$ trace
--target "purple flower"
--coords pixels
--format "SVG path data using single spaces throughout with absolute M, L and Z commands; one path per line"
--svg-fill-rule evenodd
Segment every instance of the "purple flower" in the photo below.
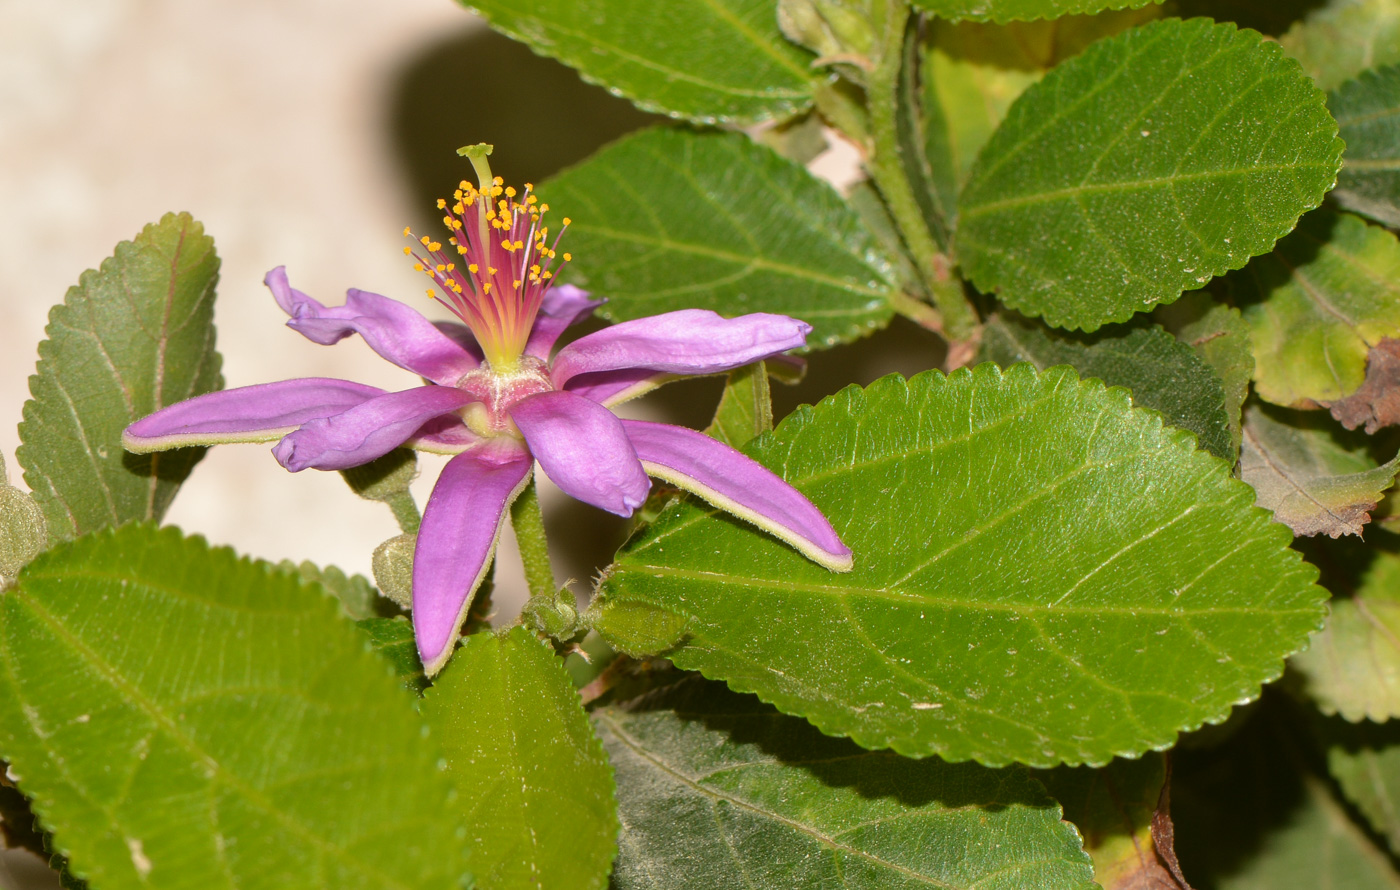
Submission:
M 628 516 L 646 500 L 652 475 L 683 488 L 779 537 L 834 572 L 850 570 L 853 557 L 824 516 L 799 492 L 754 461 L 702 433 L 670 425 L 619 419 L 608 408 L 679 376 L 725 372 L 802 345 L 811 326 L 786 316 L 758 313 L 727 320 L 710 311 L 685 310 L 624 322 L 583 337 L 549 357 L 559 334 L 602 304 L 572 285 L 553 285 L 558 237 L 551 244 L 542 206 L 527 186 L 520 196 L 486 174 L 479 190 L 464 181 L 445 210 L 450 249 L 428 238 L 418 239 L 417 263 L 441 292 L 428 291 L 465 323 L 434 323 L 401 302 L 351 289 L 343 306 L 328 307 L 291 287 L 281 266 L 264 279 L 294 330 L 325 346 L 357 333 L 383 358 L 431 382 L 395 393 L 340 379 L 302 378 L 211 393 L 170 406 L 127 427 L 122 442 L 139 454 L 190 445 L 277 440 L 273 454 L 287 470 L 341 470 L 371 461 L 400 446 L 455 455 L 445 466 L 426 505 L 414 555 L 412 615 L 419 654 L 430 676 L 446 663 L 472 598 L 489 565 L 510 504 L 529 482 L 535 462 L 567 494 L 618 515 Z

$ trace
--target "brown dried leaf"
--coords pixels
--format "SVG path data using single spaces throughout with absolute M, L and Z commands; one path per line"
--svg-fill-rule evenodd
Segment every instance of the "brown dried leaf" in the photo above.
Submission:
M 1400 424 L 1400 339 L 1384 338 L 1369 351 L 1364 382 L 1353 394 L 1342 399 L 1322 404 L 1330 409 L 1332 416 L 1348 429 L 1354 429 L 1364 424 L 1366 434 L 1373 434 L 1382 427 Z

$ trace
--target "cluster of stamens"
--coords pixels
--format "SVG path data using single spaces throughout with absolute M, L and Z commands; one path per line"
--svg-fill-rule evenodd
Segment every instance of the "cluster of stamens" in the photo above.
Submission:
M 483 177 L 480 189 L 463 179 L 453 194 L 452 203 L 440 198 L 436 206 L 445 213 L 442 221 L 452 232 L 447 247 L 425 236 L 416 239 L 423 252 L 405 246 L 404 252 L 416 259 L 415 269 L 426 274 L 437 286 L 426 293 L 441 302 L 474 332 L 490 364 L 503 372 L 516 367 L 541 304 L 559 267 L 572 258 L 568 253 L 557 254 L 558 241 L 571 222 L 567 217 L 551 244 L 549 228 L 542 223 L 549 206 L 540 202 L 527 182 L 522 193 L 504 185 L 501 177 Z M 414 237 L 406 226 L 404 236 Z

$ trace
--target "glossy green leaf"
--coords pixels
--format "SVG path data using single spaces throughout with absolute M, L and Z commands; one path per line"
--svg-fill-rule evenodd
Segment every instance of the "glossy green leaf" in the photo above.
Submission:
M 985 326 L 979 358 L 1007 367 L 1019 361 L 1027 361 L 1041 370 L 1060 364 L 1073 366 L 1083 378 L 1097 378 L 1112 386 L 1123 386 L 1131 392 L 1135 405 L 1161 412 L 1170 424 L 1194 433 L 1201 448 L 1233 464 L 1234 459 L 1223 386 L 1218 376 L 1194 351 L 1161 328 L 1116 326 L 1088 336 L 1058 332 L 1013 313 L 1000 313 Z
M 59 546 L 25 567 L 17 587 L 0 596 L 0 751 L 75 874 L 103 890 L 155 886 L 174 888 L 448 888 L 458 886 L 464 844 L 448 811 L 448 784 L 410 698 L 325 592 L 291 575 L 150 525 L 129 525 Z
M 1048 21 L 1016 22 L 1001 26 L 969 21 L 955 23 L 936 19 L 929 23 L 922 64 L 922 111 L 926 181 L 933 184 L 936 200 L 945 217 L 953 218 L 959 193 L 976 158 L 1016 98 L 1054 66 L 1084 50 L 1090 43 L 1161 15 L 1161 6 L 1149 5 L 1142 8 L 1088 15 L 1072 15 Z
M 1336 595 L 1325 628 L 1315 635 L 1309 648 L 1290 659 L 1291 670 L 1297 674 L 1301 689 L 1326 715 L 1338 714 L 1352 722 L 1365 719 L 1383 721 L 1400 718 L 1400 556 L 1391 549 L 1366 548 L 1358 542 L 1349 547 L 1329 546 L 1320 562 L 1333 570 L 1323 579 Z
M 120 243 L 98 270 L 88 270 L 51 311 L 35 375 L 30 378 L 31 399 L 25 403 L 17 460 L 25 468 L 24 478 L 45 513 L 53 539 L 64 539 L 134 519 L 160 519 L 202 451 L 191 448 L 139 456 L 127 454 L 119 438 L 124 427 L 163 406 L 222 387 L 220 358 L 214 347 L 213 302 L 219 263 L 212 240 L 188 214 L 168 214 L 158 223 L 147 226 L 133 241 Z
M 995 293 L 1009 306 L 1057 326 L 1092 330 L 1176 297 L 1270 249 L 1333 185 L 1343 149 L 1321 92 L 1278 47 L 1254 33 L 1203 19 L 1167 19 L 1097 42 L 1025 91 L 981 153 L 960 198 L 957 249 L 963 269 L 980 289 Z
M 761 362 L 730 372 L 713 420 L 706 430 L 707 434 L 734 448 L 740 448 L 757 435 L 772 429 L 773 420 L 770 384 L 765 364 Z
M 469 865 L 485 888 L 604 888 L 616 850 L 617 820 L 612 772 L 561 660 L 528 630 L 518 626 L 502 636 L 482 632 L 469 637 L 426 693 L 421 709 L 443 745 L 449 773 L 459 793 L 453 808 L 468 825 Z
M 1104 890 L 1175 890 L 1178 886 L 1158 858 L 1151 825 L 1167 776 L 1164 758 L 1154 752 L 1135 760 L 1118 759 L 1100 769 L 1063 767 L 1035 774 L 1063 807 L 1065 818 L 1077 827 L 1093 860 L 1095 881 Z
M 1289 526 L 1297 536 L 1325 534 L 1333 538 L 1345 534 L 1360 535 L 1385 490 L 1390 488 L 1400 467 L 1400 456 L 1380 466 L 1369 454 L 1367 440 L 1358 435 L 1344 436 L 1325 415 L 1264 408 L 1254 404 L 1246 410 L 1240 465 L 1240 477 L 1256 489 L 1258 505 L 1273 512 L 1276 520 Z
M 1312 746 L 1306 731 L 1266 709 L 1230 741 L 1212 750 L 1183 752 L 1174 757 L 1172 800 L 1177 854 L 1191 886 L 1216 890 L 1283 890 L 1325 888 L 1340 890 L 1397 890 L 1400 878 L 1384 851 L 1348 813 L 1325 779 L 1307 768 L 1303 750 Z
M 1170 744 L 1177 731 L 1224 718 L 1232 704 L 1252 698 L 1321 622 L 1325 592 L 1311 583 L 1316 571 L 1286 548 L 1291 536 L 1252 507 L 1254 492 L 1157 415 L 1132 409 L 1126 391 L 1080 380 L 1066 367 L 1039 374 L 1025 363 L 1003 372 L 990 363 L 951 375 L 890 376 L 799 410 L 744 449 L 812 498 L 854 552 L 854 571 L 833 575 L 753 528 L 695 503 L 674 504 L 645 532 L 633 538 L 604 575 L 595 627 L 623 652 L 639 648 L 639 633 L 670 621 L 672 661 L 765 699 L 829 732 L 909 755 L 1053 765 L 1061 761 L 1096 763 Z
M 592 715 L 617 771 L 622 832 L 614 885 L 619 890 L 740 890 L 753 887 L 956 888 L 985 890 L 1091 888 L 1092 871 L 1075 835 L 1043 788 L 1020 769 L 992 770 L 972 764 L 951 765 L 936 758 L 915 761 L 887 752 L 866 752 L 847 740 L 828 738 L 799 719 L 783 715 L 753 698 L 695 678 L 627 705 L 600 709 Z
M 1199 292 L 1185 295 L 1173 304 L 1159 308 L 1155 314 L 1164 327 L 1193 349 L 1199 357 L 1215 371 L 1225 395 L 1225 409 L 1233 459 L 1238 457 L 1242 434 L 1242 409 L 1256 367 L 1249 328 L 1238 309 L 1215 302 L 1207 293 Z
M 1279 243 L 1270 254 L 1257 258 L 1242 272 L 1229 278 L 1234 296 L 1244 307 L 1256 355 L 1256 390 L 1263 399 L 1285 406 L 1305 406 L 1340 399 L 1353 393 L 1364 381 L 1367 353 L 1385 337 L 1400 337 L 1400 243 L 1393 234 L 1351 215 L 1323 209 L 1306 216 L 1293 234 Z
M 1384 839 L 1392 851 L 1400 853 L 1400 762 L 1400 724 L 1363 722 L 1359 724 L 1346 723 L 1338 718 L 1319 722 L 1319 735 L 1326 754 L 1328 769 L 1342 793 L 1366 818 L 1377 835 Z
M 1346 143 L 1344 162 L 1333 197 L 1342 206 L 1392 227 L 1400 226 L 1400 64 L 1379 69 L 1364 71 L 1358 78 L 1345 82 L 1328 94 L 1328 105 L 1339 126 L 1339 133 Z
M 794 163 L 736 133 L 702 133 L 658 127 L 628 137 L 548 182 L 540 191 L 553 207 L 572 218 L 565 242 L 573 257 L 567 271 L 572 282 L 610 299 L 601 312 L 618 321 L 684 308 L 714 309 L 728 316 L 759 311 L 787 314 L 814 325 L 808 343 L 813 347 L 855 339 L 887 323 L 892 316 L 887 300 L 893 288 L 891 267 L 860 219 L 831 188 Z
M 777 24 L 774 0 L 615 0 L 463 0 L 464 4 L 486 18 L 492 27 L 579 71 L 584 78 L 628 98 L 642 108 L 705 122 L 763 119 L 786 116 L 809 106 L 821 77 L 808 66 L 813 57 L 784 38 Z
M 990 21 L 1000 23 L 1056 18 L 1073 14 L 1090 14 L 1110 10 L 1141 7 L 1161 0 L 913 0 L 913 5 L 942 19 L 957 20 Z
M 1395 0 L 1328 0 L 1317 7 L 1282 36 L 1281 44 L 1324 89 L 1331 89 L 1367 69 L 1400 62 L 1400 3 Z

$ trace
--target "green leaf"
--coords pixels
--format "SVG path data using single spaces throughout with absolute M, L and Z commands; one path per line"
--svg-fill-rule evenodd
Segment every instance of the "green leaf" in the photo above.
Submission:
M 1387 843 L 1392 851 L 1400 852 L 1400 814 L 1395 805 L 1400 796 L 1400 723 L 1377 724 L 1368 722 L 1353 724 L 1337 719 L 1317 720 L 1320 740 L 1325 750 L 1328 769 L 1343 794 L 1363 814 L 1377 834 Z
M 1170 306 L 1159 307 L 1155 314 L 1164 327 L 1193 349 L 1200 358 L 1216 372 L 1223 388 L 1232 459 L 1237 458 L 1241 444 L 1243 403 L 1248 394 L 1250 381 L 1254 375 L 1255 360 L 1248 326 L 1237 308 L 1217 303 L 1205 292 L 1187 294 Z
M 1298 60 L 1323 89 L 1330 89 L 1356 76 L 1366 69 L 1400 62 L 1400 4 L 1393 0 L 1331 0 L 1311 12 L 1282 36 L 1281 43 L 1287 52 Z
M 1368 719 L 1382 721 L 1400 718 L 1400 559 L 1391 543 L 1385 550 L 1348 541 L 1345 547 L 1332 545 L 1314 557 L 1329 571 L 1323 580 L 1335 595 L 1325 627 L 1315 635 L 1309 648 L 1290 659 L 1290 670 L 1296 674 L 1302 692 L 1313 700 L 1324 714 L 1339 715 L 1352 722 Z M 1395 539 L 1382 535 L 1390 543 Z
M 1094 41 L 1160 16 L 1162 7 L 1150 4 L 1143 9 L 1107 12 L 1091 16 L 1068 16 L 1050 21 L 1016 22 L 1001 26 L 966 21 L 959 24 L 936 19 L 927 24 L 929 35 L 924 47 L 922 105 L 926 181 L 933 183 L 937 204 L 949 218 L 954 215 L 958 195 L 977 156 L 1005 116 L 1014 99 L 1056 65 L 1081 52 Z
M 1162 0 L 912 0 L 914 6 L 944 19 L 957 20 L 990 21 L 1000 23 L 1056 18 L 1073 14 L 1090 14 L 1110 10 L 1141 7 Z
M 1393 234 L 1351 215 L 1322 209 L 1305 217 L 1291 236 L 1279 242 L 1270 254 L 1255 259 L 1244 271 L 1229 278 L 1231 289 L 1249 323 L 1256 356 L 1256 390 L 1262 398 L 1280 405 L 1304 407 L 1349 396 L 1363 383 L 1368 352 L 1385 337 L 1400 337 L 1400 243 Z
M 715 684 L 694 678 L 626 706 L 601 708 L 592 715 L 617 772 L 622 829 L 614 886 L 619 890 L 764 887 L 915 887 L 1055 890 L 1093 887 L 1091 869 L 1075 835 L 1043 788 L 1020 769 L 992 770 L 971 764 L 953 765 L 934 758 L 916 762 L 888 752 L 865 752 L 847 740 L 828 738 L 804 722 Z
M 800 410 L 744 449 L 813 499 L 855 553 L 850 574 L 832 574 L 750 527 L 692 502 L 672 505 L 605 570 L 594 627 L 623 652 L 643 648 L 637 632 L 668 622 L 679 644 L 665 653 L 681 668 L 696 669 L 868 747 L 992 763 L 1100 762 L 1170 744 L 1177 731 L 1224 718 L 1232 704 L 1252 698 L 1321 622 L 1325 592 L 1311 584 L 1316 572 L 1286 548 L 1291 536 L 1252 507 L 1254 492 L 1156 415 L 1132 409 L 1126 392 L 1078 381 L 1071 370 L 984 365 L 946 377 L 931 371 L 906 380 L 893 375 Z
M 1028 361 L 1041 370 L 1057 365 L 1072 365 L 1083 378 L 1099 378 L 1111 386 L 1123 386 L 1131 391 L 1135 405 L 1161 412 L 1168 423 L 1194 433 L 1201 448 L 1233 464 L 1235 455 L 1231 445 L 1225 392 L 1218 376 L 1192 349 L 1158 326 L 1144 327 L 1115 326 L 1092 335 L 1058 333 L 1034 321 L 1009 313 L 1000 313 L 985 325 L 979 358 L 1007 367 L 1019 361 Z
M 703 122 L 734 120 L 753 121 L 791 115 L 809 106 L 821 78 L 808 66 L 813 57 L 786 40 L 777 26 L 774 0 L 614 0 L 463 0 L 465 5 L 482 15 L 494 28 L 579 71 L 585 80 L 602 85 L 646 109 Z
M 1025 91 L 981 153 L 960 198 L 957 250 L 963 269 L 980 289 L 995 293 L 1011 307 L 1057 326 L 1090 330 L 1177 297 L 1273 246 L 1333 185 L 1343 149 L 1321 93 L 1277 47 L 1256 33 L 1196 19 L 1157 21 L 1096 43 Z
M 47 545 L 46 520 L 40 507 L 29 494 L 9 484 L 3 455 L 0 455 L 0 578 L 16 576 L 20 568 L 40 553 Z
M 355 623 L 368 636 L 371 648 L 389 663 L 405 687 L 420 695 L 429 684 L 416 648 L 411 621 L 401 615 L 390 618 L 374 617 L 359 620 Z
M 734 448 L 740 448 L 755 436 L 772 429 L 773 421 L 770 385 L 765 364 L 760 362 L 731 371 L 713 420 L 706 430 L 707 434 Z
M 1106 890 L 1129 890 L 1133 888 L 1173 890 L 1178 886 L 1158 859 L 1152 829 L 1152 822 L 1167 775 L 1164 758 L 1154 751 L 1137 760 L 1116 759 L 1106 767 L 1099 769 L 1063 767 L 1035 774 L 1063 807 L 1065 818 L 1077 827 L 1093 860 L 1095 881 Z
M 1392 227 L 1400 226 L 1400 64 L 1366 71 L 1356 79 L 1345 82 L 1328 94 L 1328 105 L 1339 126 L 1339 133 L 1346 143 L 1344 162 L 1333 197 L 1342 206 Z
M 603 888 L 616 852 L 617 819 L 612 772 L 561 660 L 522 626 L 500 636 L 482 632 L 469 637 L 425 695 L 421 709 L 441 739 L 458 796 L 455 808 L 469 826 L 470 866 L 487 888 Z
M 1253 405 L 1246 409 L 1240 465 L 1240 477 L 1256 489 L 1258 506 L 1273 511 L 1276 520 L 1289 526 L 1298 537 L 1326 534 L 1333 539 L 1343 534 L 1360 535 L 1385 490 L 1390 488 L 1400 467 L 1400 456 L 1380 466 L 1371 457 L 1364 436 L 1342 434 L 1325 415 L 1286 411 Z
M 347 576 L 344 571 L 333 565 L 321 567 L 309 561 L 298 564 L 290 560 L 284 560 L 276 566 L 280 570 L 296 574 L 309 583 L 319 584 L 339 600 L 346 615 L 358 621 L 378 615 L 381 604 L 387 605 L 371 582 L 363 576 L 358 574 Z
M 1177 851 L 1187 877 L 1195 887 L 1217 890 L 1282 890 L 1294 888 L 1336 888 L 1340 890 L 1397 890 L 1400 880 L 1385 853 L 1346 812 L 1324 779 L 1307 767 L 1300 747 L 1312 747 L 1304 729 L 1293 728 L 1266 709 L 1225 745 L 1208 751 L 1182 752 L 1175 757 L 1172 796 Z
M 144 523 L 101 532 L 51 550 L 25 568 L 16 587 L 0 597 L 0 751 L 75 874 L 103 890 L 155 886 L 174 888 L 413 888 L 458 886 L 464 845 L 448 812 L 448 785 L 408 695 L 326 593 L 292 575 Z
M 62 303 L 51 310 L 36 372 L 29 382 L 32 398 L 25 403 L 17 457 L 33 495 L 44 511 L 52 539 L 61 540 L 134 519 L 160 519 L 203 450 L 189 449 L 139 456 L 126 454 L 120 439 L 123 428 L 159 408 L 221 387 L 220 358 L 214 348 L 213 305 L 219 260 L 201 225 L 186 214 L 168 214 L 157 224 L 148 225 L 133 241 L 120 243 L 98 270 L 85 271 Z
M 812 323 L 811 347 L 853 340 L 889 322 L 892 269 L 860 219 L 831 188 L 794 163 L 736 133 L 705 133 L 657 127 L 619 141 L 541 187 L 552 205 L 573 217 L 565 242 L 571 252 L 570 280 L 610 299 L 601 312 L 618 321 L 685 308 L 713 309 L 729 315 L 760 311 L 786 314 Z

